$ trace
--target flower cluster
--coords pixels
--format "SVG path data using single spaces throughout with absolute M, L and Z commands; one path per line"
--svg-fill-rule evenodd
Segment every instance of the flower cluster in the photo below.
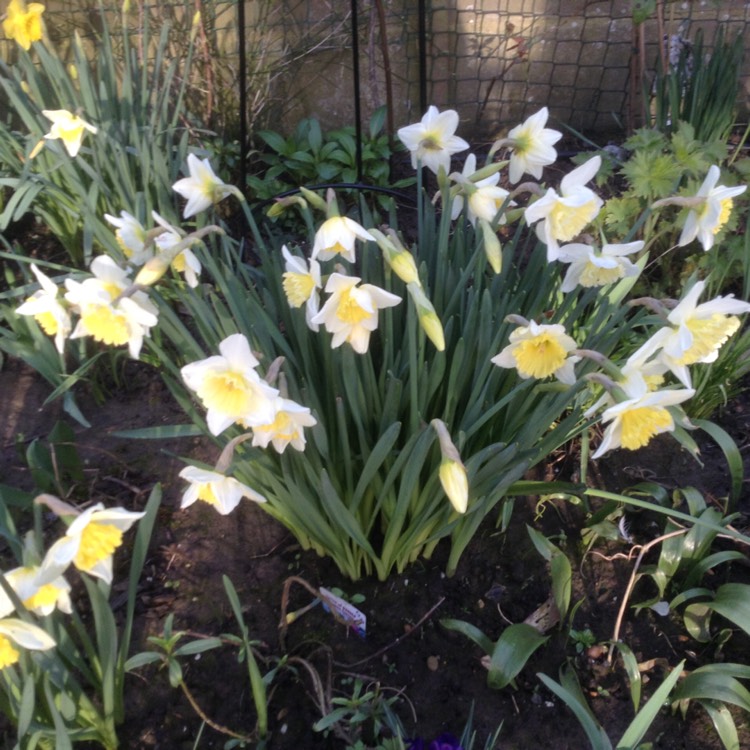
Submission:
M 112 580 L 113 553 L 122 545 L 123 535 L 145 513 L 128 511 L 122 508 L 105 509 L 100 502 L 82 512 L 54 497 L 42 495 L 36 501 L 45 503 L 56 513 L 71 520 L 65 534 L 51 545 L 41 561 L 36 556 L 32 536 L 28 537 L 24 554 L 25 564 L 3 573 L 4 585 L 0 587 L 0 670 L 12 665 L 21 657 L 17 647 L 30 650 L 47 650 L 55 647 L 55 641 L 45 630 L 28 622 L 9 616 L 17 609 L 6 588 L 11 590 L 27 611 L 39 617 L 45 617 L 57 610 L 67 614 L 72 612 L 70 594 L 71 586 L 64 575 L 71 565 L 80 571 L 98 578 L 109 584 Z

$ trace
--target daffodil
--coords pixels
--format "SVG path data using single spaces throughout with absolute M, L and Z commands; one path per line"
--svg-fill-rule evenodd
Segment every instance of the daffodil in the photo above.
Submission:
M 733 198 L 745 192 L 747 186 L 728 187 L 717 184 L 720 174 L 719 166 L 712 165 L 705 179 L 694 198 L 700 199 L 698 205 L 689 212 L 678 242 L 678 246 L 685 246 L 697 238 L 705 251 L 711 249 L 718 234 L 729 219 L 733 205 Z
M 734 299 L 734 295 L 722 296 L 698 305 L 698 300 L 705 287 L 705 281 L 700 281 L 693 285 L 684 298 L 667 316 L 668 325 L 657 331 L 652 338 L 652 346 L 661 347 L 659 358 L 686 387 L 690 387 L 691 381 L 688 366 L 698 363 L 709 363 L 715 361 L 721 347 L 740 326 L 740 321 L 736 316 L 750 311 L 750 303 Z
M 378 309 L 394 306 L 400 302 L 401 298 L 374 285 L 366 284 L 359 286 L 360 278 L 334 273 L 328 279 L 325 290 L 330 296 L 318 314 L 313 318 L 312 323 L 324 324 L 328 332 L 333 334 L 331 345 L 335 349 L 347 341 L 358 354 L 367 352 L 370 335 L 378 326 Z
M 509 168 L 509 181 L 514 184 L 520 180 L 525 172 L 537 179 L 541 179 L 543 168 L 555 162 L 557 158 L 557 152 L 553 146 L 562 138 L 562 133 L 545 127 L 549 114 L 547 106 L 543 108 L 526 119 L 526 121 L 510 130 L 507 137 L 504 141 L 511 149 Z
M 58 288 L 51 279 L 41 272 L 35 264 L 31 264 L 31 269 L 42 287 L 16 309 L 16 313 L 23 315 L 31 315 L 47 335 L 54 336 L 57 350 L 63 354 L 65 341 L 72 328 L 72 323 L 68 310 L 61 302 L 58 296 Z
M 3 23 L 3 30 L 6 38 L 13 39 L 25 50 L 29 50 L 32 43 L 43 39 L 43 30 L 41 16 L 45 9 L 44 5 L 34 2 L 27 4 L 22 0 L 10 0 Z
M 312 260 L 323 261 L 328 260 L 339 254 L 351 263 L 355 261 L 355 240 L 376 240 L 366 229 L 348 217 L 332 216 L 323 223 L 316 233 L 311 256 Z
M 275 413 L 273 420 L 267 424 L 254 426 L 252 445 L 266 448 L 270 442 L 278 453 L 283 453 L 288 445 L 299 451 L 304 451 L 306 441 L 303 428 L 314 426 L 318 421 L 313 417 L 309 408 L 301 405 L 290 399 L 278 397 L 274 403 Z
M 102 503 L 97 503 L 76 516 L 68 527 L 65 535 L 53 544 L 48 553 L 51 559 L 58 565 L 66 565 L 71 563 L 79 570 L 101 579 L 107 583 L 111 583 L 112 577 L 113 553 L 121 546 L 124 534 L 133 524 L 144 516 L 144 512 L 134 512 L 119 508 L 106 509 Z
M 315 260 L 310 260 L 309 267 L 304 259 L 292 255 L 284 244 L 281 250 L 286 263 L 282 284 L 289 306 L 296 308 L 306 305 L 305 315 L 308 326 L 312 331 L 318 331 L 319 326 L 311 321 L 319 310 L 320 290 L 322 286 L 319 262 Z
M 218 472 L 203 469 L 193 466 L 188 466 L 180 471 L 179 476 L 190 484 L 183 494 L 180 507 L 185 508 L 200 500 L 207 503 L 213 507 L 222 515 L 227 515 L 235 509 L 243 497 L 259 503 L 266 503 L 266 498 L 235 479 Z
M 95 134 L 98 132 L 97 128 L 82 119 L 78 116 L 66 110 L 43 110 L 42 114 L 52 122 L 50 132 L 44 135 L 44 139 L 60 139 L 71 158 L 77 156 L 80 149 L 85 131 Z
M 60 569 L 51 570 L 47 565 L 18 567 L 7 572 L 4 577 L 23 604 L 28 610 L 39 616 L 47 616 L 57 609 L 67 614 L 71 613 L 72 609 L 70 597 L 71 586 L 62 575 Z M 0 610 L 3 616 L 15 609 L 4 591 L 0 591 Z
M 179 180 L 173 185 L 173 190 L 179 194 L 187 200 L 183 213 L 183 218 L 189 218 L 219 202 L 229 195 L 236 193 L 237 189 L 223 182 L 214 172 L 208 159 L 201 160 L 194 154 L 189 154 L 187 160 L 189 176 Z
M 601 164 L 601 157 L 595 156 L 563 177 L 560 186 L 560 195 L 551 187 L 544 196 L 525 209 L 525 217 L 528 224 L 539 222 L 536 227 L 537 237 L 547 245 L 548 261 L 556 260 L 559 256 L 559 243 L 572 241 L 598 214 L 603 202 L 591 189 L 584 186 L 597 174 Z
M 466 159 L 461 174 L 455 173 L 449 175 L 456 185 L 451 192 L 453 196 L 451 208 L 451 218 L 455 221 L 466 202 L 467 208 L 467 217 L 474 226 L 478 218 L 491 223 L 509 195 L 508 191 L 498 186 L 499 174 L 496 170 L 485 177 L 480 176 L 484 170 L 477 173 L 475 154 L 469 154 Z M 498 221 L 501 225 L 506 222 L 504 214 Z
M 147 244 L 148 235 L 147 231 L 140 221 L 126 211 L 121 211 L 119 218 L 105 213 L 103 218 L 116 227 L 115 235 L 118 245 L 129 262 L 136 266 L 140 266 L 147 262 L 153 255 L 154 251 L 153 246 Z
M 648 392 L 638 397 L 625 400 L 606 409 L 602 415 L 602 421 L 610 423 L 604 433 L 602 442 L 592 457 L 595 459 L 618 447 L 634 450 L 645 446 L 655 435 L 675 430 L 675 422 L 669 408 L 685 401 L 695 394 L 691 388 L 681 390 L 665 390 Z
M 443 327 L 433 305 L 422 288 L 421 284 L 415 282 L 407 284 L 407 289 L 416 307 L 418 317 L 420 326 L 437 350 L 441 352 L 445 350 L 445 340 Z
M 271 423 L 275 414 L 274 404 L 279 392 L 262 380 L 256 369 L 259 363 L 251 350 L 247 337 L 238 333 L 229 336 L 219 344 L 220 354 L 184 366 L 181 370 L 182 377 L 189 388 L 194 391 L 207 410 L 207 421 L 210 432 L 217 436 L 236 421 L 251 427 Z
M 513 330 L 509 336 L 510 344 L 491 360 L 496 366 L 507 368 L 516 368 L 520 376 L 525 379 L 532 378 L 542 379 L 554 375 L 560 382 L 571 385 L 577 381 L 573 365 L 580 360 L 579 356 L 569 354 L 577 346 L 575 341 L 566 333 L 563 324 L 537 324 L 534 320 Z
M 430 423 L 438 436 L 442 457 L 439 469 L 439 479 L 444 490 L 455 511 L 461 514 L 465 513 L 468 507 L 469 491 L 468 473 L 461 460 L 459 452 L 452 440 L 444 422 L 439 419 L 433 419 Z
M 65 280 L 67 291 L 64 298 L 79 311 L 80 318 L 70 337 L 92 336 L 95 340 L 111 346 L 128 345 L 130 356 L 138 358 L 144 338 L 158 321 L 158 309 L 145 293 L 139 290 L 122 295 L 133 286 L 127 272 L 119 267 L 111 257 L 98 255 L 91 263 L 92 277 L 80 282 L 70 279 Z
M 450 162 L 452 154 L 465 150 L 470 146 L 466 141 L 454 134 L 460 121 L 457 111 L 447 110 L 441 113 L 435 106 L 430 106 L 420 122 L 400 128 L 397 132 L 398 137 L 411 153 L 412 167 L 416 169 L 419 163 L 437 174 L 441 166 L 447 174 L 450 170 Z
M 0 670 L 19 662 L 20 654 L 19 649 L 44 651 L 55 647 L 56 643 L 52 637 L 39 627 L 15 618 L 0 619 Z
M 637 276 L 641 270 L 626 257 L 640 251 L 644 245 L 643 240 L 624 244 L 603 244 L 600 252 L 592 245 L 573 243 L 560 247 L 558 260 L 563 263 L 570 263 L 561 287 L 562 292 L 570 292 L 580 285 L 587 288 L 603 286 L 616 282 L 623 278 Z

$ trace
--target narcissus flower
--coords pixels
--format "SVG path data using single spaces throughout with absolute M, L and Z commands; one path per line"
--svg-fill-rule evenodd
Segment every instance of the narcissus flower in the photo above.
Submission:
M 430 424 L 438 436 L 442 458 L 439 470 L 439 479 L 444 490 L 455 511 L 462 514 L 466 512 L 468 506 L 469 492 L 469 486 L 467 470 L 461 460 L 459 452 L 452 440 L 446 425 L 441 419 L 433 419 Z
M 128 345 L 130 356 L 138 358 L 144 338 L 158 321 L 158 309 L 143 291 L 136 291 L 126 296 L 121 295 L 133 285 L 127 272 L 119 267 L 111 257 L 98 255 L 91 263 L 91 270 L 94 276 L 81 282 L 70 279 L 65 280 L 67 291 L 64 297 L 70 304 L 78 308 L 80 318 L 70 337 L 92 336 L 95 340 L 111 346 Z
M 480 176 L 485 170 L 477 171 L 475 154 L 469 154 L 465 160 L 464 167 L 461 174 L 454 173 L 449 176 L 457 183 L 458 192 L 453 199 L 451 209 L 451 217 L 454 221 L 459 215 L 466 200 L 467 206 L 467 217 L 474 226 L 477 219 L 482 219 L 488 222 L 492 222 L 509 195 L 508 191 L 498 186 L 499 174 L 496 170 L 485 176 Z M 499 224 L 504 224 L 506 220 L 504 215 L 499 220 Z M 451 192 L 455 192 L 455 186 Z
M 733 198 L 745 192 L 747 186 L 728 187 L 716 184 L 720 176 L 720 168 L 713 164 L 695 197 L 701 199 L 699 205 L 689 212 L 678 243 L 679 246 L 685 246 L 697 238 L 706 252 L 713 246 L 715 238 L 729 219 L 733 205 Z
M 554 163 L 557 158 L 557 152 L 553 147 L 562 137 L 562 133 L 545 127 L 549 114 L 546 106 L 532 115 L 523 123 L 510 130 L 507 137 L 507 143 L 512 148 L 509 167 L 509 179 L 511 183 L 517 183 L 526 172 L 537 179 L 541 179 L 543 167 Z
M 310 260 L 309 267 L 305 260 L 291 254 L 285 244 L 282 248 L 282 253 L 285 260 L 285 270 L 282 283 L 287 300 L 290 306 L 296 308 L 306 305 L 306 321 L 311 330 L 317 331 L 320 326 L 311 322 L 319 310 L 319 291 L 322 287 L 319 262 L 315 260 Z
M 547 245 L 548 261 L 556 260 L 559 256 L 559 243 L 572 241 L 598 214 L 603 202 L 593 191 L 584 185 L 595 176 L 601 165 L 601 157 L 595 156 L 563 177 L 560 186 L 561 195 L 551 187 L 544 196 L 525 209 L 525 220 L 530 224 L 537 222 L 536 231 L 539 239 Z
M 311 256 L 313 260 L 323 261 L 328 260 L 339 254 L 351 263 L 355 262 L 355 239 L 366 240 L 376 240 L 364 227 L 347 217 L 333 216 L 323 223 L 316 233 Z
M 5 36 L 9 39 L 13 39 L 25 50 L 29 50 L 33 42 L 41 40 L 43 36 L 43 30 L 41 16 L 45 9 L 44 5 L 32 2 L 27 5 L 23 0 L 10 0 L 6 12 L 6 16 L 3 22 L 3 29 Z
M 691 389 L 682 390 L 665 390 L 649 392 L 641 396 L 618 403 L 605 410 L 602 415 L 602 421 L 610 423 L 604 433 L 601 444 L 593 456 L 595 460 L 607 452 L 618 447 L 634 450 L 645 446 L 655 435 L 674 430 L 675 422 L 668 408 L 685 401 L 693 395 L 695 391 Z
M 594 246 L 574 243 L 560 247 L 558 260 L 563 263 L 571 263 L 560 288 L 562 292 L 570 292 L 580 285 L 586 288 L 604 286 L 615 282 L 623 278 L 637 276 L 641 270 L 625 256 L 641 251 L 644 245 L 643 240 L 624 244 L 604 244 L 599 253 Z
M 450 162 L 452 154 L 465 150 L 470 146 L 466 141 L 454 134 L 460 121 L 457 111 L 447 110 L 441 113 L 435 106 L 430 106 L 420 122 L 400 128 L 397 132 L 399 138 L 411 153 L 412 165 L 415 170 L 420 163 L 436 174 L 441 166 L 447 174 L 450 170 Z
M 41 272 L 35 264 L 31 264 L 31 269 L 42 287 L 16 309 L 16 313 L 23 315 L 31 315 L 47 335 L 54 336 L 57 350 L 63 354 L 65 341 L 72 328 L 72 323 L 68 311 L 58 297 L 58 288 L 51 279 Z
M 219 202 L 229 195 L 237 192 L 235 188 L 223 182 L 214 172 L 208 159 L 201 160 L 194 154 L 189 154 L 187 160 L 189 176 L 179 180 L 173 185 L 173 190 L 179 194 L 187 200 L 183 213 L 183 218 L 189 218 Z
M 266 498 L 235 479 L 218 472 L 203 469 L 193 466 L 187 466 L 180 471 L 179 476 L 189 482 L 189 486 L 183 494 L 180 507 L 185 508 L 200 500 L 212 506 L 222 515 L 226 515 L 235 509 L 243 497 L 259 503 L 266 502 Z
M 43 564 L 39 566 L 18 567 L 6 573 L 4 577 L 23 604 L 28 610 L 39 616 L 45 616 L 50 614 L 56 609 L 68 614 L 72 611 L 70 596 L 70 585 L 62 575 L 62 569 Z M 15 609 L 4 591 L 0 591 L 0 610 L 4 616 Z
M 581 357 L 569 354 L 577 346 L 575 341 L 566 334 L 564 326 L 559 324 L 541 324 L 531 321 L 526 325 L 516 328 L 510 335 L 510 343 L 497 355 L 490 360 L 496 365 L 505 368 L 516 368 L 520 376 L 525 379 L 532 377 L 540 379 L 553 375 L 564 384 L 573 385 L 576 381 L 574 365 Z
M 44 651 L 55 647 L 56 643 L 52 637 L 39 627 L 15 618 L 0 619 L 0 670 L 16 663 L 20 657 L 19 647 L 23 649 Z
M 219 344 L 220 354 L 185 366 L 181 370 L 182 377 L 189 388 L 194 391 L 207 410 L 207 421 L 210 432 L 217 436 L 236 421 L 252 427 L 272 422 L 275 414 L 274 402 L 279 392 L 263 381 L 255 369 L 260 364 L 252 353 L 248 340 L 244 335 L 237 333 L 229 336 Z
M 51 559 L 58 565 L 66 565 L 71 563 L 79 570 L 99 578 L 111 584 L 113 556 L 115 550 L 121 546 L 124 534 L 133 524 L 144 516 L 144 512 L 134 512 L 119 508 L 105 509 L 101 502 L 78 514 L 67 529 L 65 536 L 53 544 L 48 553 Z
M 66 110 L 43 110 L 42 114 L 52 121 L 50 132 L 44 135 L 44 139 L 60 139 L 71 158 L 77 156 L 80 149 L 85 130 L 95 135 L 98 131 L 96 127 L 88 123 L 76 115 Z
M 655 348 L 661 347 L 659 357 L 673 373 L 686 387 L 690 387 L 691 381 L 687 366 L 698 363 L 709 363 L 716 360 L 720 348 L 740 326 L 740 321 L 736 316 L 750 311 L 750 303 L 734 299 L 733 295 L 719 297 L 701 304 L 696 304 L 705 287 L 705 281 L 700 281 L 693 285 L 684 298 L 666 317 L 670 325 L 656 332 L 650 341 Z
M 313 318 L 312 323 L 324 324 L 328 332 L 333 334 L 331 345 L 335 349 L 347 341 L 358 354 L 367 352 L 370 335 L 378 326 L 378 309 L 394 306 L 400 302 L 401 298 L 374 285 L 364 284 L 358 287 L 361 278 L 334 273 L 329 278 L 325 290 L 330 296 L 318 314 Z
M 306 441 L 303 428 L 314 426 L 318 422 L 312 415 L 310 409 L 297 403 L 290 399 L 278 397 L 274 403 L 275 413 L 273 421 L 263 425 L 257 425 L 252 428 L 253 434 L 252 445 L 266 448 L 270 442 L 278 453 L 283 453 L 288 445 L 299 451 L 305 450 Z
M 136 266 L 140 266 L 147 262 L 153 255 L 153 245 L 147 248 L 146 244 L 148 236 L 147 231 L 140 221 L 126 211 L 121 211 L 119 218 L 105 213 L 103 218 L 116 227 L 115 235 L 118 245 L 129 262 Z

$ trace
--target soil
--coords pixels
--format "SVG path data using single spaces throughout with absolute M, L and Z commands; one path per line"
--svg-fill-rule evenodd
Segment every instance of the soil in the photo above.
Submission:
M 313 732 L 312 725 L 322 716 L 315 703 L 313 674 L 331 696 L 351 695 L 355 679 L 399 699 L 393 704 L 410 737 L 431 740 L 444 731 L 459 735 L 473 707 L 479 749 L 488 735 L 502 725 L 498 747 L 507 750 L 535 747 L 561 750 L 588 747 L 584 733 L 568 708 L 541 684 L 537 672 L 559 681 L 559 669 L 572 663 L 594 713 L 613 740 L 617 740 L 634 716 L 623 667 L 607 663 L 607 642 L 612 638 L 618 609 L 634 563 L 625 540 L 596 545 L 596 554 L 583 554 L 580 532 L 584 513 L 581 507 L 556 501 L 539 508 L 535 499 L 517 500 L 510 530 L 501 534 L 489 518 L 467 550 L 454 577 L 444 576 L 447 547 L 439 545 L 432 560 L 419 562 L 384 582 L 345 580 L 329 560 L 301 550 L 291 535 L 254 504 L 244 501 L 234 513 L 223 518 L 202 503 L 179 511 L 181 455 L 212 460 L 217 451 L 209 439 L 135 440 L 115 436 L 116 431 L 185 421 L 157 374 L 142 363 L 128 362 L 119 384 L 102 405 L 89 403 L 82 387 L 77 400 L 92 424 L 87 430 L 69 419 L 58 402 L 43 406 L 51 389 L 21 362 L 9 358 L 0 373 L 0 483 L 31 490 L 34 482 L 21 460 L 24 449 L 34 438 L 44 440 L 58 419 L 74 429 L 76 447 L 84 463 L 84 480 L 73 485 L 73 496 L 140 510 L 156 481 L 163 483 L 164 498 L 138 596 L 133 653 L 149 648 L 145 638 L 160 633 L 167 615 L 174 614 L 174 627 L 193 638 L 239 633 L 221 578 L 227 575 L 237 588 L 250 638 L 256 640 L 263 673 L 287 658 L 273 682 L 269 708 L 270 748 L 342 748 L 348 745 L 333 732 Z M 548 643 L 536 652 L 511 688 L 500 691 L 489 689 L 481 651 L 465 637 L 442 626 L 445 617 L 468 621 L 496 640 L 509 623 L 521 622 L 550 599 L 550 571 L 525 534 L 525 524 L 532 524 L 564 548 L 574 565 L 573 600 L 582 602 L 574 621 L 575 630 L 591 629 L 596 646 L 577 649 L 564 628 L 550 627 Z M 120 729 L 121 747 L 133 750 L 223 748 L 229 737 L 205 724 L 184 694 L 170 687 L 166 671 L 152 665 L 128 676 L 126 721 Z M 723 456 L 709 441 L 702 443 L 703 468 L 667 437 L 639 452 L 620 451 L 592 466 L 590 481 L 614 491 L 648 478 L 674 488 L 695 485 L 711 503 L 727 496 L 729 482 Z M 679 620 L 629 608 L 620 634 L 641 662 L 654 661 L 644 673 L 644 695 L 648 696 L 670 668 L 685 657 L 688 670 L 710 660 L 746 661 L 750 644 L 746 635 L 736 631 L 723 649 L 689 640 Z M 252 734 L 256 719 L 245 664 L 238 663 L 236 648 L 228 646 L 182 660 L 185 680 L 199 709 L 214 723 L 242 735 Z M 294 575 L 311 585 L 365 596 L 359 607 L 367 616 L 367 637 L 360 638 L 318 606 L 303 615 L 280 637 L 284 583 Z M 693 704 L 684 719 L 664 708 L 647 737 L 657 749 L 715 750 L 722 746 L 705 712 Z M 747 456 L 750 401 L 742 395 L 718 419 Z M 659 533 L 654 518 L 630 516 L 631 531 L 641 543 Z M 564 479 L 578 466 L 575 454 L 560 455 L 546 468 Z M 297 611 L 313 599 L 301 583 L 291 586 L 287 611 Z M 735 712 L 743 746 L 750 746 L 747 717 Z M 750 505 L 750 494 L 743 494 L 737 526 L 743 527 Z M 117 557 L 115 591 L 127 561 L 126 550 Z M 747 571 L 732 569 L 733 580 L 745 580 Z M 636 590 L 634 601 L 650 595 L 645 588 Z M 8 748 L 14 735 L 9 728 L 4 735 Z

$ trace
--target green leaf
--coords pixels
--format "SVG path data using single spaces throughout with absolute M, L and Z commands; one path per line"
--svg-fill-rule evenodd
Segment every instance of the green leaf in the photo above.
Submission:
M 678 701 L 698 699 L 706 699 L 735 705 L 750 713 L 750 692 L 735 678 L 726 674 L 697 670 L 686 676 L 672 697 L 672 701 Z
M 532 654 L 547 641 L 548 637 L 542 636 L 533 626 L 523 623 L 519 623 L 510 626 L 504 630 L 494 647 L 492 652 L 488 677 L 488 686 L 495 689 L 502 689 L 512 682 L 524 667 Z
M 710 608 L 735 624 L 750 635 L 750 585 L 739 583 L 728 583 L 720 586 L 713 601 L 707 604 Z
M 143 666 L 160 661 L 163 659 L 161 654 L 154 652 L 142 652 L 135 655 L 126 661 L 124 665 L 124 670 L 127 672 L 132 672 Z
M 722 703 L 708 700 L 698 700 L 697 702 L 707 711 L 723 745 L 726 750 L 740 750 L 739 738 L 736 726 L 733 718 L 727 706 Z
M 700 642 L 707 643 L 711 640 L 710 621 L 712 610 L 709 604 L 704 602 L 689 604 L 683 614 L 683 618 L 686 629 L 692 638 Z
M 491 655 L 494 648 L 494 642 L 475 626 L 465 621 L 448 618 L 440 620 L 440 624 L 445 628 L 462 634 L 474 642 L 487 655 Z
M 628 678 L 632 704 L 635 712 L 637 713 L 640 703 L 642 684 L 642 679 L 640 670 L 638 665 L 638 661 L 629 646 L 621 642 L 618 642 L 613 645 L 620 653 Z
M 204 434 L 203 430 L 198 425 L 190 424 L 184 424 L 180 425 L 164 425 L 126 430 L 114 431 L 109 434 L 116 437 L 132 439 L 169 439 L 187 437 L 195 437 Z
M 731 436 L 722 428 L 710 421 L 701 419 L 693 419 L 693 423 L 709 434 L 722 450 L 727 461 L 731 479 L 730 508 L 734 507 L 739 499 L 743 488 L 744 474 L 743 460 L 738 446 Z

